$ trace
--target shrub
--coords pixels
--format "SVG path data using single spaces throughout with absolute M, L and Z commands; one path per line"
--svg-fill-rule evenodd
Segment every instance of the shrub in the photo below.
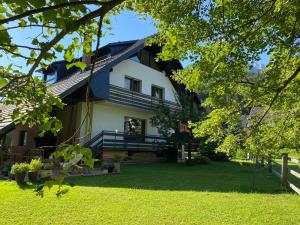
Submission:
M 53 163 L 43 163 L 42 165 L 42 169 L 47 170 L 52 170 L 54 167 Z
M 41 159 L 32 159 L 30 165 L 30 170 L 31 172 L 35 172 L 39 171 L 42 167 L 43 165 L 41 161 L 39 160 Z
M 11 169 L 11 173 L 14 174 L 19 174 L 28 172 L 30 168 L 29 164 L 25 163 L 21 163 L 19 164 L 17 163 L 13 165 Z
M 229 157 L 226 153 L 222 152 L 216 152 L 213 156 L 212 154 L 211 160 L 214 161 L 230 161 L 230 155 Z
M 211 163 L 211 161 L 208 157 L 204 156 L 196 156 L 198 157 L 194 157 L 196 158 L 194 159 L 197 164 L 207 164 Z
M 201 156 L 204 156 L 209 158 L 210 160 L 215 161 L 228 161 L 230 160 L 230 156 L 223 152 L 216 152 L 217 144 L 218 143 L 209 142 L 211 143 L 205 143 L 205 139 L 203 139 L 199 147 L 199 150 L 198 150 Z

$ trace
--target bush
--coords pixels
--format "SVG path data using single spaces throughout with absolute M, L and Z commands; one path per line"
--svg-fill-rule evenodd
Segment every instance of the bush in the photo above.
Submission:
M 216 152 L 215 154 L 211 156 L 211 160 L 214 161 L 230 161 L 230 155 L 229 157 L 226 153 L 222 152 Z
M 194 159 L 197 164 L 207 164 L 211 163 L 211 161 L 208 157 L 204 156 L 196 156 L 198 157 L 194 157 L 196 158 Z
M 11 169 L 11 173 L 14 174 L 19 174 L 28 172 L 30 168 L 29 164 L 25 163 L 21 163 L 19 164 L 17 163 L 13 165 Z
M 42 165 L 42 169 L 45 170 L 52 170 L 54 167 L 53 163 L 43 163 Z
M 220 152 L 216 152 L 217 144 L 212 142 L 206 144 L 205 141 L 205 139 L 204 139 L 200 142 L 199 151 L 200 155 L 203 156 L 208 157 L 210 160 L 215 161 L 229 161 L 230 159 L 230 155 L 229 157 L 226 153 Z
M 41 159 L 32 159 L 30 165 L 30 170 L 31 172 L 35 172 L 39 171 L 42 167 L 43 165 L 41 161 L 39 160 Z

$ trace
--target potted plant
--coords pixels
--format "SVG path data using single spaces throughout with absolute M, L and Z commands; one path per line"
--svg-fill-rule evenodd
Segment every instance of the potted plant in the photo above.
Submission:
M 16 182 L 19 184 L 23 184 L 25 182 L 25 178 L 26 174 L 29 170 L 29 164 L 25 163 L 21 163 L 19 164 L 17 163 L 13 165 L 11 169 L 11 173 L 14 174 Z
M 28 173 L 28 175 L 29 181 L 34 182 L 36 182 L 38 179 L 38 173 L 42 167 L 42 161 L 41 163 L 40 159 L 32 159 L 30 165 L 30 169 Z
M 115 173 L 120 173 L 120 167 L 121 157 L 117 155 L 114 157 L 114 161 L 113 165 L 114 169 L 113 169 Z
M 53 173 L 52 171 L 54 167 L 53 163 L 43 163 L 42 166 L 41 170 L 39 171 L 39 175 L 42 180 L 46 180 L 52 177 L 52 173 Z

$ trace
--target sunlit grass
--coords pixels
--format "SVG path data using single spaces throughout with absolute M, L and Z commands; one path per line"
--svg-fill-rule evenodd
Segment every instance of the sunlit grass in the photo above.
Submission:
M 69 187 L 69 192 L 61 198 L 55 197 L 55 187 L 51 192 L 45 191 L 45 198 L 35 197 L 31 184 L 20 188 L 13 182 L 0 180 L 0 224 L 140 224 L 256 224 L 299 224 L 300 218 L 300 197 L 294 194 L 281 191 L 280 182 L 276 177 L 268 175 L 265 170 L 259 170 L 254 173 L 253 167 L 246 164 L 242 165 L 238 163 L 215 163 L 207 165 L 186 166 L 181 164 L 160 164 L 132 165 L 122 166 L 122 174 L 118 175 L 91 177 L 79 177 L 68 180 L 76 184 L 73 188 Z

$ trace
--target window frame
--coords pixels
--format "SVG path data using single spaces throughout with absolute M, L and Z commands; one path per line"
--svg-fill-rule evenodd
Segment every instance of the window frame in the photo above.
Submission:
M 21 130 L 19 133 L 19 146 L 23 147 L 26 146 L 27 146 L 28 142 L 28 132 L 25 130 Z
M 138 93 L 142 93 L 142 80 L 137 79 L 129 76 L 125 75 L 124 84 L 125 88 L 130 91 L 132 91 Z M 133 83 L 134 81 L 138 82 L 138 91 L 132 89 L 134 89 L 134 85 Z M 128 89 L 126 85 L 126 80 L 130 80 L 132 83 Z
M 157 85 L 152 84 L 151 87 L 151 97 L 162 100 L 165 100 L 165 88 L 162 87 Z M 161 98 L 159 97 L 154 96 L 153 94 L 154 92 L 153 93 L 153 88 L 160 89 L 162 91 L 161 96 L 162 94 Z

